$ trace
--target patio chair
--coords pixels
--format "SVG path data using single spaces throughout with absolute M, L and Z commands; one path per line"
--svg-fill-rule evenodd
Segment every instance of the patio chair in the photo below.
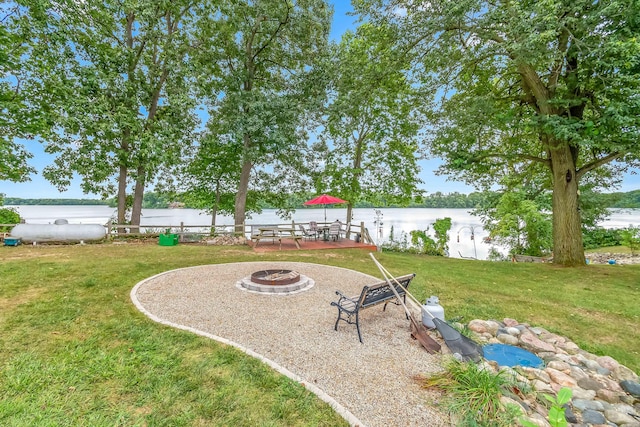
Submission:
M 298 225 L 303 236 L 308 240 L 312 238 L 312 237 L 316 239 L 314 240 L 317 240 L 318 235 L 317 231 L 309 230 L 306 229 L 302 224 L 298 224 Z
M 329 236 L 332 240 L 336 241 L 339 240 L 340 236 L 341 229 L 341 225 L 339 222 L 335 222 L 330 225 L 329 232 Z

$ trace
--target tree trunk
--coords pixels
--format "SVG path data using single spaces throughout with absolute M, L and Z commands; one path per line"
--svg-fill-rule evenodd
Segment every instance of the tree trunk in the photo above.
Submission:
M 346 222 L 351 224 L 352 217 L 353 205 L 356 201 L 353 196 L 356 194 L 360 194 L 360 179 L 363 173 L 361 166 L 362 165 L 363 151 L 364 140 L 366 133 L 365 131 L 359 138 L 355 139 L 355 150 L 353 164 L 353 173 L 351 185 L 352 195 L 351 200 L 348 200 Z
M 554 263 L 566 266 L 575 266 L 584 265 L 585 263 L 578 195 L 578 180 L 576 176 L 576 168 L 574 157 L 568 144 L 559 141 L 551 140 L 550 144 L 551 164 L 553 180 L 552 208 L 553 212 L 553 237 Z
M 142 208 L 145 184 L 145 170 L 143 166 L 139 166 L 137 171 L 136 186 L 135 184 L 134 196 L 131 221 L 132 227 L 131 229 L 132 233 L 138 233 L 141 219 L 141 212 Z
M 217 217 L 218 208 L 220 201 L 221 194 L 220 185 L 220 179 L 218 179 L 217 181 L 216 179 L 215 196 L 215 200 L 212 207 L 211 234 L 215 234 L 216 217 Z
M 347 205 L 346 221 L 347 223 L 351 223 L 353 207 L 351 202 L 350 201 Z
M 246 216 L 246 204 L 251 171 L 253 164 L 249 157 L 250 136 L 245 133 L 244 140 L 244 152 L 242 168 L 235 201 L 235 211 L 234 215 L 235 233 L 238 234 L 244 234 L 244 227 Z
M 127 167 L 123 165 L 120 165 L 119 170 L 118 184 L 117 205 L 117 225 L 122 225 L 126 223 L 126 211 L 127 207 L 126 198 L 127 198 L 126 191 L 127 171 Z M 125 234 L 125 229 L 121 228 L 117 228 L 117 234 Z

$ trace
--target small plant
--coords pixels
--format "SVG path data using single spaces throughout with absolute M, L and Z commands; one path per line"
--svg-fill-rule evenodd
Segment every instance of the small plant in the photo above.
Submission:
M 567 427 L 568 423 L 565 416 L 565 410 L 564 406 L 571 400 L 572 392 L 570 388 L 564 387 L 558 391 L 557 398 L 546 394 L 544 396 L 551 404 L 548 415 L 548 421 L 552 427 Z M 520 420 L 524 427 L 536 427 L 537 425 L 527 420 Z
M 411 238 L 411 242 L 412 246 L 417 252 L 430 255 L 436 255 L 438 254 L 436 242 L 428 234 L 428 229 L 424 230 L 413 230 L 410 232 Z
M 401 252 L 410 253 L 423 254 L 435 256 L 448 256 L 448 232 L 451 227 L 451 218 L 445 218 L 443 219 L 437 219 L 434 224 L 435 239 L 429 235 L 430 228 L 428 227 L 424 230 L 412 230 L 409 234 L 411 238 L 409 243 L 407 233 L 401 231 L 399 240 L 395 240 L 393 230 L 393 226 L 389 237 L 389 241 L 384 243 L 382 246 L 383 251 Z
M 625 229 L 620 231 L 621 241 L 622 244 L 630 249 L 632 256 L 634 256 L 640 249 L 640 228 L 632 226 Z
M 509 256 L 504 254 L 499 251 L 494 247 L 491 247 L 488 253 L 487 260 L 492 261 L 509 261 L 510 257 Z
M 448 410 L 460 417 L 460 425 L 469 426 L 514 426 L 515 412 L 510 408 L 506 408 L 500 401 L 501 397 L 512 382 L 503 372 L 495 373 L 489 370 L 480 368 L 474 363 L 461 362 L 454 359 L 445 365 L 445 371 L 437 375 L 423 379 L 423 387 L 439 389 L 446 394 L 448 402 Z

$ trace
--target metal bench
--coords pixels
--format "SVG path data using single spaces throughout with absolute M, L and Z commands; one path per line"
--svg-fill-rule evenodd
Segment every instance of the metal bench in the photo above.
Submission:
M 386 310 L 386 306 L 390 302 L 400 306 L 395 294 L 386 281 L 375 284 L 364 286 L 359 296 L 348 297 L 340 291 L 335 292 L 339 297 L 338 301 L 331 302 L 331 306 L 336 306 L 338 310 L 338 316 L 333 329 L 337 331 L 339 321 L 342 320 L 349 324 L 355 324 L 357 329 L 359 339 L 362 344 L 362 340 L 359 322 L 359 311 L 384 303 L 383 311 Z M 415 274 L 409 274 L 395 278 L 403 286 L 401 287 L 393 281 L 392 282 L 398 294 L 406 302 L 406 293 L 404 289 L 407 289 Z

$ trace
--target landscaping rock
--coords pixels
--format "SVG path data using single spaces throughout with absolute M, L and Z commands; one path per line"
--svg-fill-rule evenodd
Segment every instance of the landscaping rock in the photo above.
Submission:
M 519 323 L 517 320 L 509 318 L 504 318 L 503 321 L 504 325 L 508 327 L 515 327 L 519 325 Z
M 558 345 L 556 346 L 565 351 L 569 354 L 573 355 L 577 354 L 580 349 L 579 348 L 576 344 L 570 341 L 565 341 L 567 342 L 563 342 L 556 344 Z
M 569 364 L 565 362 L 561 361 L 552 361 L 547 364 L 547 367 L 560 371 L 568 375 L 571 373 L 571 368 Z
M 573 412 L 568 404 L 564 404 L 565 412 L 565 418 L 567 422 L 571 423 L 575 423 L 579 422 L 577 417 Z
M 511 335 L 507 333 L 504 333 L 497 336 L 498 341 L 505 344 L 510 345 L 517 346 L 519 342 L 518 338 L 515 336 Z
M 637 398 L 640 398 L 640 383 L 628 380 L 624 380 L 620 382 L 620 384 L 621 388 L 628 393 Z
M 587 255 L 587 256 L 591 264 L 608 264 L 609 260 L 613 258 L 616 262 L 616 265 L 622 265 L 635 264 L 640 263 L 640 257 L 636 255 L 629 254 L 609 253 L 591 253 Z
M 593 400 L 585 399 L 573 399 L 572 402 L 573 407 L 583 412 L 587 410 L 599 411 L 601 412 L 605 410 L 604 406 L 602 402 Z
M 535 416 L 524 417 L 523 419 L 538 427 L 547 427 L 551 425 L 540 415 L 536 413 Z
M 537 352 L 554 352 L 555 349 L 554 346 L 541 340 L 534 335 L 530 332 L 525 332 L 520 335 L 519 340 L 522 346 L 526 349 L 530 351 Z
M 569 387 L 574 387 L 577 385 L 577 381 L 570 376 L 562 372 L 552 368 L 546 368 L 545 370 L 549 375 L 552 381 L 562 386 Z
M 488 332 L 488 329 L 487 322 L 480 320 L 473 320 L 469 322 L 468 327 L 471 331 L 482 334 L 483 333 Z
M 607 420 L 616 424 L 627 424 L 637 422 L 635 418 L 625 413 L 614 410 L 605 410 L 604 415 Z
M 206 245 L 223 245 L 225 246 L 246 245 L 248 240 L 244 237 L 239 237 L 233 236 L 223 235 L 221 236 L 217 236 L 213 238 L 206 241 Z
M 604 376 L 598 376 L 594 378 L 605 386 L 604 387 L 610 390 L 618 392 L 622 392 L 625 390 L 623 390 L 618 382 L 608 377 Z
M 588 374 L 581 368 L 578 366 L 571 366 L 570 372 L 572 377 L 579 381 L 581 379 L 585 378 L 589 378 Z
M 601 366 L 594 360 L 587 359 L 584 363 L 585 365 L 589 370 L 596 371 L 599 369 L 601 369 Z
M 614 377 L 618 379 L 618 381 L 621 381 L 626 380 L 634 382 L 638 382 L 639 378 L 637 374 L 630 369 L 625 366 L 621 365 L 615 370 L 614 371 Z
M 614 371 L 620 366 L 618 362 L 616 360 L 609 356 L 601 356 L 596 359 L 597 363 L 601 366 L 609 370 L 610 371 Z
M 582 421 L 587 424 L 604 424 L 606 421 L 605 416 L 600 412 L 592 410 L 586 410 L 582 412 Z
M 617 392 L 605 389 L 601 389 L 595 392 L 597 397 L 605 402 L 612 403 L 612 404 L 619 403 L 621 402 L 620 398 L 620 394 Z
M 525 409 L 520 403 L 513 399 L 509 397 L 505 396 L 501 396 L 500 399 L 501 403 L 506 407 L 508 406 L 512 406 L 518 408 L 522 416 L 523 415 L 527 415 L 527 413 Z
M 596 391 L 604 387 L 603 386 L 600 382 L 599 382 L 591 378 L 587 377 L 578 380 L 577 385 L 586 390 L 591 390 Z
M 561 336 L 550 333 L 543 328 L 532 328 L 528 325 L 516 323 L 514 319 L 504 319 L 505 327 L 500 327 L 495 330 L 497 337 L 490 332 L 495 328 L 495 324 L 488 328 L 488 321 L 473 320 L 474 328 L 483 332 L 476 332 L 476 337 L 489 337 L 489 341 L 515 345 L 509 337 L 517 339 L 517 345 L 530 351 L 545 361 L 546 366 L 541 369 L 526 367 L 505 368 L 497 366 L 496 362 L 482 363 L 495 371 L 508 371 L 508 375 L 520 382 L 527 384 L 536 392 L 538 401 L 528 397 L 524 397 L 525 404 L 520 403 L 529 420 L 536 425 L 549 425 L 545 418 L 548 412 L 547 403 L 540 395 L 545 394 L 555 395 L 562 387 L 569 387 L 572 391 L 572 402 L 565 407 L 571 411 L 566 414 L 572 427 L 593 427 L 597 426 L 640 427 L 640 420 L 634 418 L 640 411 L 640 384 L 635 373 L 609 356 L 597 356 L 581 349 L 571 341 Z M 527 385 L 520 385 L 521 390 L 527 390 Z M 521 397 L 509 396 L 517 402 Z
M 490 320 L 486 322 L 487 332 L 491 333 L 493 335 L 497 335 L 497 331 L 501 329 L 502 327 L 499 323 L 495 321 Z
M 591 400 L 595 398 L 596 394 L 597 393 L 593 390 L 587 390 L 583 389 L 580 387 L 576 387 L 572 389 L 572 397 L 575 399 L 580 399 Z
M 617 404 L 608 409 L 611 409 L 628 414 L 634 416 L 638 416 L 639 414 L 637 410 L 632 406 L 627 404 Z
M 551 385 L 547 382 L 535 379 L 531 384 L 535 391 L 552 394 L 555 392 L 551 387 Z

